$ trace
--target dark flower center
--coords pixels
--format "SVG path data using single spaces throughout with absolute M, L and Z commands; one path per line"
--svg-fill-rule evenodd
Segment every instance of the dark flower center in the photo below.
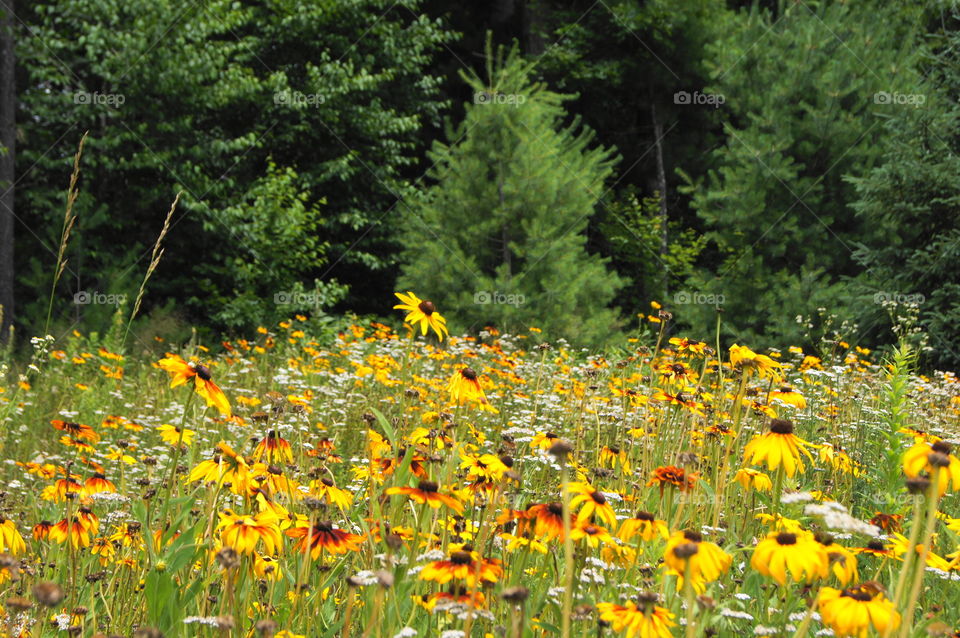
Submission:
M 770 432 L 777 434 L 788 435 L 793 433 L 794 427 L 791 421 L 784 419 L 773 419 L 770 424 Z
M 461 375 L 465 378 L 471 381 L 475 381 L 477 379 L 477 375 L 475 371 L 468 367 L 461 370 Z
M 778 544 L 784 546 L 791 545 L 795 545 L 797 541 L 797 538 L 796 534 L 787 532 L 782 532 L 777 535 L 776 540 Z
M 422 312 L 428 317 L 433 314 L 436 310 L 435 305 L 430 301 L 425 300 L 418 305 L 418 309 Z
M 936 441 L 936 442 L 932 444 L 932 449 L 934 452 L 938 452 L 942 454 L 948 455 L 951 453 L 952 449 L 951 445 L 945 441 Z
M 683 533 L 685 539 L 692 542 L 697 543 L 702 542 L 703 538 L 700 533 L 692 530 L 685 530 Z
M 423 492 L 427 492 L 434 493 L 438 491 L 439 487 L 437 483 L 432 481 L 421 480 L 418 485 L 418 489 Z
M 596 503 L 600 505 L 606 504 L 606 497 L 602 493 L 598 491 L 594 491 L 591 495 L 592 500 Z
M 846 589 L 841 593 L 841 597 L 848 597 L 861 602 L 868 602 L 872 600 L 872 597 L 870 593 L 860 588 L 852 588 L 850 589 Z
M 457 551 L 451 554 L 451 562 L 458 565 L 464 565 L 469 564 L 473 561 L 470 553 L 465 551 Z
M 636 519 L 650 522 L 654 522 L 654 517 L 652 513 L 644 511 L 639 511 L 635 516 Z
M 212 376 L 210 370 L 207 366 L 201 364 L 197 364 L 193 367 L 196 373 L 202 380 L 207 381 L 211 380 Z
M 869 541 L 866 548 L 875 551 L 884 551 L 885 549 L 883 542 L 877 539 Z
M 548 504 L 547 508 L 550 513 L 557 516 L 561 516 L 563 512 L 563 508 L 562 503 L 556 502 Z

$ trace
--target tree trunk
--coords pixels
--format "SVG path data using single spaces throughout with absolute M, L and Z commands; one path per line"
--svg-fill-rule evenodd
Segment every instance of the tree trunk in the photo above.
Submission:
M 16 99 L 14 50 L 15 35 L 14 0 L 5 0 L 0 7 L 0 100 L 0 150 L 0 233 L 0 308 L 2 315 L 0 322 L 0 342 L 7 340 L 14 316 L 14 189 L 15 185 Z
M 666 200 L 666 181 L 663 157 L 663 149 L 662 145 L 663 127 L 657 115 L 656 106 L 652 102 L 651 111 L 656 151 L 657 173 L 657 182 L 659 194 L 660 221 L 661 231 L 660 255 L 663 268 L 662 281 L 663 295 L 665 301 L 669 293 L 669 273 L 665 265 L 668 252 L 668 216 Z

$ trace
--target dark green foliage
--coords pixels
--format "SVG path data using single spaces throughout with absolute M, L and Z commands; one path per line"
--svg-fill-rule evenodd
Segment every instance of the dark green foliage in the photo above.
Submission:
M 45 248 L 55 250 L 69 161 L 81 132 L 90 129 L 73 240 L 63 287 L 64 299 L 78 289 L 133 294 L 145 269 L 148 253 L 176 191 L 185 190 L 160 267 L 151 285 L 148 306 L 173 297 L 189 319 L 216 328 L 233 328 L 290 313 L 274 304 L 274 296 L 297 288 L 312 290 L 316 278 L 349 284 L 356 308 L 389 293 L 389 278 L 379 276 L 395 264 L 394 217 L 386 213 L 419 173 L 423 131 L 438 124 L 443 101 L 427 66 L 442 43 L 452 36 L 432 20 L 418 15 L 418 0 L 309 3 L 286 0 L 265 3 L 79 0 L 30 5 L 22 17 L 31 28 L 21 41 L 22 87 L 22 210 L 21 254 L 31 256 L 20 269 L 21 294 L 42 290 L 53 258 Z M 36 316 L 36 308 L 25 302 L 21 320 Z
M 451 319 L 452 326 L 476 331 L 488 324 L 507 331 L 539 326 L 549 337 L 564 337 L 578 343 L 598 343 L 615 333 L 617 313 L 609 307 L 622 280 L 606 267 L 604 259 L 587 254 L 583 232 L 616 162 L 611 150 L 592 144 L 593 134 L 576 120 L 565 127 L 564 97 L 530 80 L 530 69 L 514 50 L 504 59 L 490 60 L 487 80 L 463 74 L 476 96 L 474 104 L 467 104 L 464 121 L 450 131 L 448 144 L 437 143 L 430 155 L 434 184 L 405 210 L 405 266 L 399 287 L 426 292 Z

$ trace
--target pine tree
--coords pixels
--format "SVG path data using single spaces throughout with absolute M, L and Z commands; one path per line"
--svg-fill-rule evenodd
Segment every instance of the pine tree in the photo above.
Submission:
M 531 80 L 531 69 L 514 48 L 505 57 L 502 50 L 494 57 L 488 45 L 487 83 L 474 74 L 461 74 L 474 93 L 473 103 L 467 105 L 463 122 L 447 131 L 449 143 L 436 143 L 429 157 L 434 164 L 429 176 L 436 182 L 405 207 L 406 244 L 400 287 L 425 293 L 445 308 L 452 323 L 473 331 L 489 325 L 512 332 L 535 325 L 551 338 L 563 337 L 577 344 L 600 343 L 617 329 L 617 311 L 609 306 L 623 281 L 608 269 L 605 260 L 586 251 L 584 231 L 617 160 L 612 150 L 593 145 L 593 132 L 581 125 L 577 117 L 566 127 L 563 103 L 571 97 L 558 94 Z

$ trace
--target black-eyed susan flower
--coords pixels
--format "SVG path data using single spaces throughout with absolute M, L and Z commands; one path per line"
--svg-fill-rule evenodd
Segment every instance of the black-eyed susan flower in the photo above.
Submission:
M 659 486 L 662 497 L 665 486 L 671 486 L 676 487 L 683 491 L 689 491 L 695 486 L 698 476 L 694 473 L 689 474 L 682 468 L 671 466 L 662 466 L 654 469 L 651 479 L 647 482 L 647 486 Z
M 762 378 L 772 378 L 776 380 L 780 380 L 782 376 L 782 365 L 768 356 L 758 354 L 746 347 L 735 344 L 729 348 L 730 363 L 734 366 L 738 366 L 747 374 L 757 373 Z
M 609 526 L 616 526 L 616 514 L 603 493 L 587 483 L 571 482 L 563 486 L 569 493 L 574 495 L 570 502 L 571 511 L 579 508 L 577 518 L 579 522 L 588 521 L 594 515 Z
M 95 443 L 100 440 L 100 435 L 95 432 L 91 426 L 79 423 L 60 420 L 52 420 L 51 425 L 56 429 L 65 432 L 75 439 L 83 439 Z
M 458 513 L 463 513 L 464 506 L 458 499 L 451 495 L 440 492 L 440 487 L 436 482 L 425 480 L 421 480 L 416 487 L 391 487 L 386 490 L 386 494 L 391 495 L 406 495 L 411 500 L 418 503 L 428 505 L 437 510 L 441 505 L 445 505 Z
M 657 520 L 652 513 L 644 511 L 639 511 L 634 516 L 623 520 L 616 535 L 623 541 L 628 541 L 638 535 L 644 542 L 649 542 L 656 538 L 661 538 L 665 540 L 669 538 L 669 531 L 666 522 L 662 520 Z
M 491 454 L 471 454 L 461 451 L 460 456 L 461 459 L 460 470 L 467 470 L 466 480 L 471 481 L 475 481 L 492 482 L 501 480 L 504 474 L 509 468 L 498 456 Z
M 96 472 L 84 482 L 83 490 L 85 494 L 90 495 L 101 493 L 117 493 L 116 485 L 111 481 L 101 472 Z
M 949 488 L 954 491 L 960 490 L 960 460 L 952 452 L 952 447 L 946 442 L 941 440 L 930 443 L 925 441 L 917 443 L 904 453 L 903 462 L 903 470 L 906 475 L 911 478 L 917 477 L 923 472 L 932 477 L 936 473 L 937 477 L 939 494 L 943 496 Z
M 735 475 L 734 479 L 747 491 L 752 489 L 761 492 L 768 492 L 772 490 L 773 486 L 771 479 L 768 475 L 760 471 L 749 468 L 741 468 Z
M 424 566 L 419 575 L 420 579 L 444 584 L 454 579 L 464 582 L 469 588 L 478 583 L 496 583 L 503 573 L 500 561 L 496 559 L 485 559 L 469 545 L 465 545 L 450 554 L 448 558 L 431 562 Z
M 4 551 L 17 556 L 26 550 L 26 544 L 16 527 L 15 522 L 9 519 L 0 516 L 0 546 L 2 546 Z
M 584 541 L 590 548 L 598 548 L 601 544 L 606 545 L 615 542 L 607 529 L 598 525 L 593 524 L 585 520 L 582 521 L 578 520 L 570 532 L 570 538 L 574 541 Z
M 164 424 L 157 427 L 157 429 L 160 434 L 162 440 L 171 445 L 184 445 L 189 446 L 192 442 L 196 432 L 180 426 L 175 426 L 168 424 Z
M 559 502 L 553 502 L 551 503 L 537 504 L 530 506 L 527 510 L 527 514 L 534 522 L 534 533 L 538 536 L 546 540 L 550 540 L 558 538 L 562 540 L 564 536 L 563 504 Z
M 96 534 L 96 528 L 91 526 L 89 522 L 79 515 L 73 515 L 72 517 L 63 519 L 49 530 L 49 538 L 54 541 L 60 544 L 68 542 L 76 549 L 82 547 L 88 547 L 91 543 L 91 537 Z
M 802 460 L 802 455 L 806 455 L 812 462 L 812 456 L 807 449 L 808 443 L 794 434 L 794 427 L 791 421 L 783 419 L 773 419 L 770 423 L 769 432 L 754 437 L 746 446 L 744 452 L 745 463 L 756 465 L 765 464 L 769 471 L 774 471 L 782 466 L 787 476 L 792 477 L 798 470 L 802 473 L 806 470 Z
M 821 589 L 818 599 L 820 613 L 824 623 L 830 627 L 839 638 L 853 637 L 858 638 L 866 638 L 871 627 L 880 635 L 887 635 L 888 630 L 895 629 L 900 625 L 900 615 L 894 608 L 893 604 L 885 597 L 883 587 L 871 580 L 858 586 L 840 590 L 828 587 Z
M 456 371 L 452 376 L 448 384 L 447 389 L 452 401 L 457 404 L 471 403 L 479 405 L 487 404 L 487 400 L 479 380 L 478 374 L 473 369 L 468 367 L 464 367 Z
M 785 386 L 768 394 L 771 401 L 777 401 L 794 407 L 802 410 L 806 408 L 806 400 L 801 393 L 788 386 Z
M 237 514 L 228 510 L 219 514 L 220 520 L 218 527 L 222 544 L 226 547 L 231 547 L 241 554 L 252 554 L 261 541 L 267 553 L 274 554 L 282 547 L 283 542 L 278 518 L 270 511 L 262 511 L 254 515 Z
M 677 587 L 678 591 L 684 587 L 684 576 L 688 569 L 692 587 L 698 592 L 705 590 L 705 585 L 718 579 L 728 570 L 732 562 L 732 557 L 715 544 L 704 540 L 700 533 L 692 530 L 677 531 L 670 537 L 665 548 L 664 559 L 668 572 L 678 577 Z
M 599 464 L 603 467 L 608 467 L 612 468 L 621 467 L 625 474 L 631 474 L 631 465 L 626 451 L 616 446 L 603 446 L 600 451 L 598 457 Z
M 222 414 L 227 417 L 231 416 L 231 408 L 228 400 L 220 388 L 212 380 L 210 369 L 204 365 L 192 362 L 188 363 L 179 355 L 168 353 L 166 357 L 160 360 L 157 365 L 162 369 L 170 373 L 172 377 L 170 388 L 185 384 L 192 377 L 195 381 L 195 392 L 205 400 L 208 406 L 214 407 Z
M 353 499 L 353 495 L 349 492 L 336 486 L 332 478 L 328 477 L 322 479 L 311 481 L 309 488 L 311 495 L 322 500 L 326 499 L 327 504 L 334 505 L 343 510 L 349 507 L 352 503 Z
M 255 575 L 260 578 L 267 580 L 279 581 L 282 579 L 283 573 L 278 560 L 269 555 L 255 553 L 253 567 Z
M 771 577 L 782 586 L 786 584 L 788 576 L 794 581 L 810 583 L 817 579 L 827 578 L 828 573 L 829 559 L 823 546 L 815 541 L 812 534 L 808 533 L 775 532 L 770 534 L 758 543 L 751 558 L 751 567 L 765 576 Z
M 440 341 L 449 334 L 446 324 L 446 319 L 438 313 L 432 301 L 422 300 L 409 290 L 406 294 L 398 292 L 394 293 L 402 303 L 395 305 L 393 309 L 399 309 L 408 313 L 403 321 L 416 328 L 418 324 L 422 335 L 426 335 L 429 329 L 433 330 Z
M 673 622 L 674 614 L 667 609 L 656 605 L 657 597 L 651 594 L 642 595 L 635 601 L 631 600 L 624 605 L 605 602 L 597 603 L 596 608 L 602 621 L 608 622 L 614 631 L 625 632 L 626 638 L 671 638 L 671 628 L 677 625 Z
M 253 453 L 254 459 L 259 461 L 265 456 L 269 462 L 280 463 L 293 463 L 293 453 L 289 442 L 283 438 L 274 430 L 270 430 L 265 438 L 259 441 Z
M 366 536 L 355 534 L 336 528 L 331 521 L 323 521 L 311 526 L 306 523 L 301 523 L 289 529 L 284 533 L 292 538 L 299 539 L 296 546 L 296 551 L 304 553 L 309 552 L 312 559 L 317 560 L 324 551 L 334 554 L 342 554 L 359 550 Z
M 813 538 L 826 550 L 831 572 L 843 586 L 859 580 L 857 559 L 854 553 L 847 548 L 836 543 L 832 535 L 819 531 Z
M 234 493 L 245 493 L 250 479 L 250 468 L 245 459 L 239 455 L 228 445 L 224 442 L 220 442 L 217 446 L 217 451 L 212 459 L 204 460 L 193 469 L 187 478 L 187 482 L 194 482 L 198 481 L 222 483 L 229 482 Z

